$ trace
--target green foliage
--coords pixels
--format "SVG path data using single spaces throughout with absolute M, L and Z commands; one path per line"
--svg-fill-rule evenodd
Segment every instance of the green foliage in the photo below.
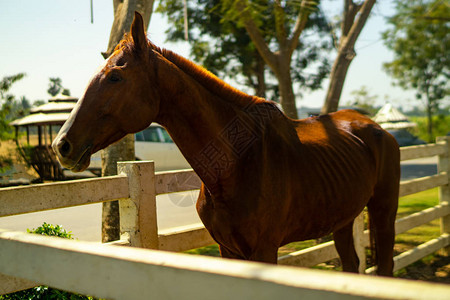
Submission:
M 431 138 L 431 142 L 435 142 L 437 136 L 444 136 L 450 133 L 450 115 L 439 114 L 432 117 L 433 127 L 433 132 Z M 428 140 L 429 137 L 428 132 L 428 122 L 426 117 L 410 117 L 410 120 L 418 125 L 414 130 L 414 134 L 418 136 L 421 140 Z
M 49 87 L 47 91 L 52 97 L 56 96 L 57 95 L 61 92 L 62 95 L 70 96 L 70 90 L 62 86 L 62 79 L 58 77 L 53 77 L 55 78 L 49 78 L 50 84 L 49 82 Z
M 195 60 L 220 77 L 242 82 L 240 78 L 244 78 L 244 85 L 254 90 L 254 94 L 265 97 L 267 91 L 271 91 L 273 98 L 278 99 L 278 85 L 269 69 L 243 26 L 236 7 L 237 1 L 202 0 L 188 1 L 188 16 L 189 40 L 191 47 L 191 54 Z M 329 25 L 320 10 L 315 9 L 310 16 L 301 42 L 298 46 L 292 60 L 292 77 L 294 82 L 303 88 L 302 90 L 308 89 L 312 90 L 320 88 L 323 79 L 328 75 L 330 68 L 328 53 L 332 47 L 332 43 Z M 290 2 L 281 8 L 277 1 L 247 1 L 249 13 L 259 28 L 267 44 L 275 49 L 278 42 L 275 29 L 278 23 L 282 22 L 287 31 L 286 36 L 290 36 L 301 8 L 298 2 Z M 161 1 L 157 11 L 165 14 L 172 26 L 167 30 L 168 41 L 177 41 L 184 40 L 184 25 L 183 4 L 182 0 Z
M 385 70 L 394 77 L 397 84 L 403 88 L 417 90 L 417 99 L 425 99 L 429 119 L 439 106 L 439 101 L 449 94 L 448 80 L 450 76 L 450 41 L 448 16 L 450 15 L 450 7 L 446 1 L 438 0 L 398 0 L 396 4 L 396 14 L 387 20 L 391 27 L 383 33 L 383 39 L 388 48 L 394 52 L 394 60 L 384 65 Z M 431 124 L 429 124 L 428 132 L 431 137 Z
M 86 300 L 84 299 L 92 300 L 96 298 L 88 296 L 79 295 L 68 292 L 55 289 L 45 286 L 39 286 L 30 289 L 4 295 L 0 295 L 0 300 L 35 300 L 40 299 L 45 300 L 49 299 L 60 300 Z M 55 236 L 63 238 L 67 238 L 72 239 L 72 233 L 67 231 L 59 225 L 53 225 L 45 222 L 40 226 L 34 230 L 27 229 L 27 232 L 49 236 Z
M 4 156 L 0 155 L 0 178 L 5 175 L 8 171 L 10 171 L 13 165 L 13 161 L 11 157 L 9 156 Z
M 450 55 L 450 37 L 448 33 L 450 29 L 448 23 L 439 19 L 432 19 L 433 14 L 437 14 L 450 15 L 450 7 L 444 1 L 436 0 L 429 1 L 417 0 L 402 0 L 397 2 L 397 14 L 387 20 L 392 27 L 383 33 L 383 38 L 387 46 L 394 51 L 394 61 L 385 64 L 386 71 L 392 75 L 401 87 L 417 89 L 419 95 L 423 95 L 428 94 L 431 100 L 435 100 L 442 99 L 448 91 L 447 81 L 449 77 Z
M 49 78 L 50 81 L 48 90 L 47 91 L 50 95 L 54 97 L 55 96 L 59 93 L 62 88 L 62 82 L 61 78 L 57 77 L 55 78 Z
M 25 75 L 25 73 L 17 73 L 19 74 L 4 77 L 0 82 L 0 141 L 10 139 L 13 137 L 13 128 L 8 124 L 13 120 L 18 117 L 25 114 L 30 107 L 29 103 L 23 96 L 19 103 L 13 94 L 8 94 L 8 92 L 14 83 L 22 79 Z
M 34 288 L 14 293 L 5 295 L 0 295 L 0 300 L 36 300 L 40 299 L 45 300 L 81 300 L 88 299 L 90 300 L 95 298 L 74 294 L 63 291 L 58 290 L 45 286 L 39 286 Z
M 32 233 L 44 235 L 49 236 L 53 236 L 65 238 L 72 239 L 72 233 L 67 231 L 59 225 L 47 224 L 49 223 L 44 222 L 43 224 L 35 229 L 32 230 L 28 229 L 27 230 L 28 233 Z

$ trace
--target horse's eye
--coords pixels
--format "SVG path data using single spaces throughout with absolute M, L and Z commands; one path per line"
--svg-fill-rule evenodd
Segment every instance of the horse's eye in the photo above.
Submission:
M 108 77 L 108 81 L 113 82 L 118 82 L 122 80 L 122 77 L 117 73 L 113 73 Z

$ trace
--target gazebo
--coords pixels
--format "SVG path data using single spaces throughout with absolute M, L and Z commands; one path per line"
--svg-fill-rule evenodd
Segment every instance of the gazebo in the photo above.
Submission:
M 48 103 L 39 106 L 31 109 L 31 114 L 19 119 L 12 121 L 11 125 L 15 126 L 16 132 L 15 140 L 21 155 L 29 165 L 33 167 L 39 175 L 42 180 L 60 180 L 65 179 L 64 173 L 51 148 L 51 144 L 54 136 L 68 118 L 71 111 L 75 106 L 78 98 L 62 95 L 58 95 L 50 99 Z M 26 137 L 21 133 L 26 132 Z
M 373 118 L 373 120 L 379 124 L 383 129 L 387 130 L 402 129 L 406 129 L 418 126 L 416 123 L 412 122 L 403 114 L 390 103 L 387 103 L 381 108 Z

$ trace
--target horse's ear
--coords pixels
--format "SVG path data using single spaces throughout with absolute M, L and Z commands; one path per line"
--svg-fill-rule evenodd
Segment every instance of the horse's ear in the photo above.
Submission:
M 136 50 L 144 50 L 147 46 L 147 38 L 145 33 L 144 22 L 142 17 L 141 14 L 135 11 L 135 14 L 134 19 L 131 26 L 131 35 L 136 48 Z

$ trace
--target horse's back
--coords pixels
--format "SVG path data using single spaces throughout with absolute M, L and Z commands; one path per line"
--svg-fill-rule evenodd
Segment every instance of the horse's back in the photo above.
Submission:
M 370 200 L 375 190 L 381 181 L 395 189 L 396 184 L 398 190 L 399 162 L 399 150 L 395 139 L 375 122 L 353 110 L 343 110 L 336 113 L 294 121 L 298 137 L 303 149 L 302 153 L 301 180 L 304 186 L 309 188 L 303 190 L 305 201 L 313 201 L 312 206 L 316 205 L 329 208 L 323 211 L 328 213 L 322 218 L 335 219 L 335 227 L 340 227 L 340 223 L 356 216 Z
M 399 147 L 394 137 L 369 118 L 351 109 L 347 109 L 326 115 L 296 121 L 296 125 L 298 135 L 301 142 L 305 144 L 329 147 L 336 147 L 341 144 L 343 140 L 358 142 L 369 151 L 375 160 L 379 160 L 383 158 L 390 157 L 394 160 L 398 157 L 399 161 Z

